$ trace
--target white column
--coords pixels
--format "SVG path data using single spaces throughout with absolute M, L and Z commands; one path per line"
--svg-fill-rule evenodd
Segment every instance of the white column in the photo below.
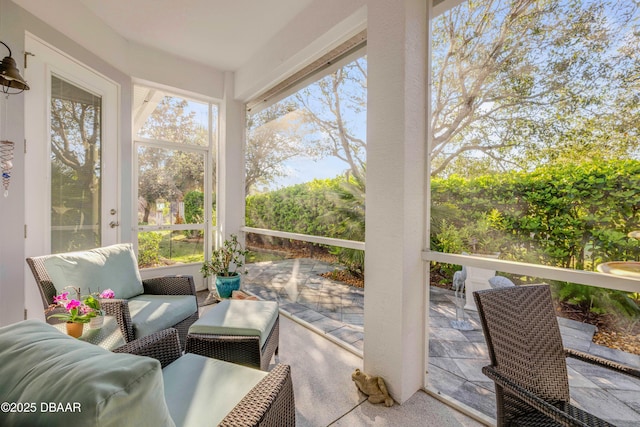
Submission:
M 222 235 L 226 238 L 231 234 L 239 234 L 239 229 L 244 223 L 245 206 L 244 183 L 244 153 L 243 144 L 245 128 L 245 115 L 244 104 L 234 99 L 234 74 L 226 71 L 224 82 L 224 97 L 220 107 L 220 138 L 218 158 L 218 202 L 217 206 L 219 217 L 219 222 L 222 228 Z
M 367 156 L 365 328 L 364 369 L 366 373 L 383 376 L 394 399 L 402 403 L 422 387 L 424 378 L 425 324 L 425 274 L 421 254 L 425 241 L 426 87 L 427 41 L 426 4 L 425 0 L 371 0 L 368 4 L 368 89 Z

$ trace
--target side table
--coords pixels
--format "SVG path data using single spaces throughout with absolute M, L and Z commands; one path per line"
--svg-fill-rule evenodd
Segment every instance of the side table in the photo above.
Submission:
M 83 334 L 77 339 L 94 344 L 109 350 L 113 350 L 127 343 L 114 316 L 105 316 L 103 326 L 98 329 L 90 329 L 88 323 L 83 324 Z M 65 323 L 51 325 L 57 329 L 66 334 L 66 327 Z

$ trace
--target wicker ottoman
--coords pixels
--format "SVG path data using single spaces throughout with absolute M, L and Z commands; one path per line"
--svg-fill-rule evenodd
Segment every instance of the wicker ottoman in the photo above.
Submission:
M 257 301 L 228 299 L 219 303 L 192 324 L 187 335 L 185 349 L 185 353 L 193 353 L 247 366 L 258 368 L 266 371 L 274 354 L 277 354 L 279 342 L 279 311 L 277 302 L 269 301 Z

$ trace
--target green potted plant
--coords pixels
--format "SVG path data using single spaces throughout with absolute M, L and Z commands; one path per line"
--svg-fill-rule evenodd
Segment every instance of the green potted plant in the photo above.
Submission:
M 213 252 L 210 260 L 204 262 L 201 271 L 204 277 L 215 276 L 215 285 L 220 298 L 227 298 L 231 297 L 233 291 L 240 289 L 240 275 L 238 271 L 244 264 L 245 257 L 249 252 L 243 249 L 241 244 L 238 242 L 237 235 L 231 235 L 229 239 L 225 240 L 221 246 Z

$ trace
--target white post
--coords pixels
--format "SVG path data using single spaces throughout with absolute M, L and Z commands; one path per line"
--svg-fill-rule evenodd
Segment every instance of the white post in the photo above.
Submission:
M 368 4 L 368 74 L 366 256 L 364 371 L 370 374 L 382 376 L 395 400 L 402 403 L 422 387 L 424 378 L 425 320 L 425 273 L 420 253 L 425 244 L 425 215 L 426 109 L 427 19 L 426 2 L 422 0 L 371 0 Z
M 244 223 L 245 205 L 244 182 L 244 147 L 243 143 L 245 120 L 245 111 L 243 103 L 234 99 L 233 95 L 234 89 L 234 74 L 230 72 L 225 72 L 224 97 L 220 111 L 220 140 L 218 158 L 218 215 L 221 227 L 222 239 L 228 238 L 230 234 L 239 234 L 239 229 Z

